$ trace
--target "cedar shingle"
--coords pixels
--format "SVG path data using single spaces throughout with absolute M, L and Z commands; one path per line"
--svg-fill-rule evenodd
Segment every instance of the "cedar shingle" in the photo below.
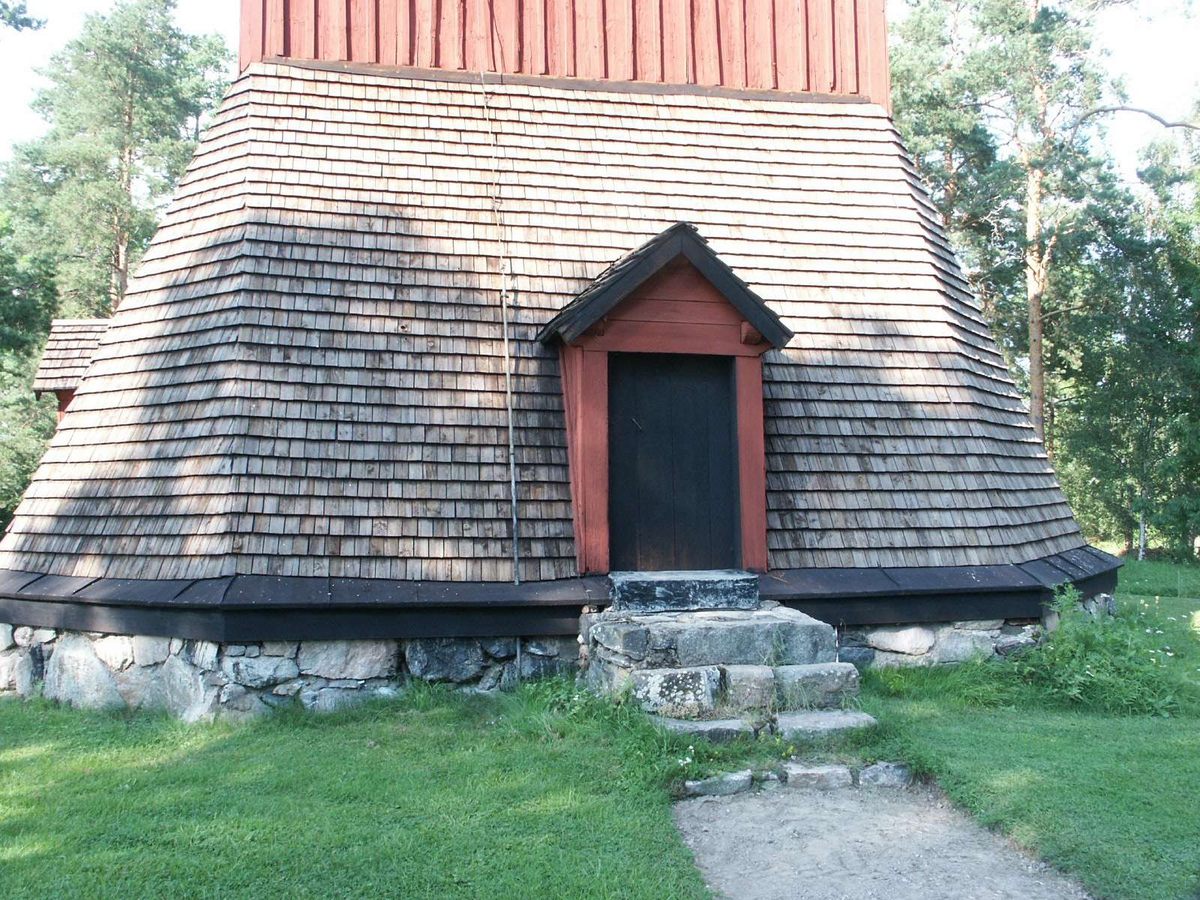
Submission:
M 789 346 L 764 358 L 770 562 L 777 568 L 984 565 L 1026 561 L 1084 545 L 1041 445 L 931 205 L 884 111 L 868 104 L 568 88 L 560 85 L 489 85 L 489 103 L 499 154 L 494 160 L 478 86 L 403 75 L 256 63 L 235 83 L 214 119 L 0 548 L 0 567 L 67 575 L 185 579 L 244 573 L 502 581 L 512 579 L 499 271 L 502 246 L 510 269 L 522 580 L 544 580 L 575 575 L 567 454 L 556 356 L 535 342 L 537 331 L 610 264 L 677 221 L 695 223 L 719 255 L 796 333 Z M 492 214 L 497 167 L 504 235 Z

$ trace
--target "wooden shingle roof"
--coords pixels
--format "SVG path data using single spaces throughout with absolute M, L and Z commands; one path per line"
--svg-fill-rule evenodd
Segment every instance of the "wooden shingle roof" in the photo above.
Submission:
M 537 333 L 611 263 L 678 221 L 694 222 L 722 258 L 795 334 L 788 345 L 765 356 L 769 551 L 773 569 L 1012 565 L 1085 546 L 1041 445 L 941 226 L 884 110 L 865 102 L 573 86 L 514 77 L 501 84 L 349 66 L 255 64 L 234 84 L 208 132 L 0 547 L 0 568 L 60 576 L 184 580 L 242 575 L 501 582 L 512 578 L 500 296 L 502 272 L 510 273 L 522 581 L 551 580 L 576 575 L 564 422 L 556 354 L 536 341 Z
M 50 334 L 32 386 L 35 394 L 52 391 L 70 391 L 76 389 L 109 323 L 105 320 L 56 319 L 52 322 Z

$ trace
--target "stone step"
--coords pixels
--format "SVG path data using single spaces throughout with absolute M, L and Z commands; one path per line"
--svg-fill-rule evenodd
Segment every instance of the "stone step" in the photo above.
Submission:
M 707 739 L 713 742 L 728 742 L 744 737 L 753 738 L 763 731 L 775 732 L 788 741 L 812 741 L 848 732 L 877 726 L 877 721 L 867 713 L 853 710 L 816 710 L 817 711 L 781 713 L 773 719 L 748 716 L 719 719 L 687 719 L 664 716 L 650 716 L 651 720 L 660 727 L 677 734 Z
M 765 726 L 767 722 L 757 722 L 743 718 L 698 720 L 651 716 L 651 720 L 660 727 L 674 733 L 708 740 L 715 743 L 727 743 L 740 738 L 754 738 Z
M 818 710 L 802 712 L 789 712 L 781 713 L 776 717 L 775 730 L 786 740 L 790 741 L 819 739 L 850 731 L 873 727 L 878 724 L 874 718 L 865 712 L 854 710 Z
M 710 717 L 716 710 L 721 688 L 721 671 L 715 666 L 701 667 L 634 670 L 630 676 L 633 697 L 648 713 L 682 719 L 697 719 Z
M 806 665 L 779 666 L 774 669 L 777 701 L 779 710 L 801 710 L 835 708 L 843 706 L 848 699 L 858 696 L 860 689 L 860 679 L 858 669 L 851 663 L 832 662 Z
M 850 663 L 817 663 L 804 665 L 764 666 L 733 665 L 721 666 L 722 686 L 719 704 L 722 709 L 739 712 L 749 710 L 800 710 L 839 707 L 859 693 L 859 672 Z
M 590 656 L 589 665 L 600 664 L 626 670 L 642 668 L 682 668 L 718 665 L 756 665 L 772 667 L 834 662 L 836 658 L 835 634 L 832 627 L 795 610 L 777 606 L 751 611 L 701 611 L 642 615 L 607 611 L 592 618 L 585 627 Z
M 733 570 L 711 571 L 619 572 L 610 574 L 611 590 L 611 611 L 649 613 L 725 609 L 732 610 L 752 610 L 760 608 L 758 577 L 748 572 Z

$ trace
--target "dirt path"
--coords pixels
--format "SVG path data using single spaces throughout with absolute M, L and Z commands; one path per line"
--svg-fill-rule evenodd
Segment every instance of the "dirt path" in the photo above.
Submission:
M 710 888 L 730 900 L 1009 900 L 1087 900 L 1088 895 L 1066 877 L 1025 856 L 1002 837 L 988 832 L 952 806 L 936 789 L 845 789 L 826 792 L 781 788 L 771 791 L 686 801 L 676 805 L 675 818 Z

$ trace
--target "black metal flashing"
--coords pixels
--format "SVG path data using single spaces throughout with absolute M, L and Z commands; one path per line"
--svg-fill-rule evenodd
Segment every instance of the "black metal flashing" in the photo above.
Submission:
M 656 273 L 681 256 L 687 259 L 758 332 L 768 343 L 780 350 L 794 335 L 768 305 L 719 258 L 708 243 L 691 223 L 679 222 L 611 265 L 539 332 L 537 340 L 546 345 L 558 338 L 565 342 L 576 340 Z
M 185 582 L 69 577 L 0 570 L 0 622 L 96 632 L 156 635 L 228 642 L 259 640 L 570 635 L 577 632 L 583 607 L 609 603 L 609 582 L 603 576 L 516 585 L 488 583 L 404 582 L 367 579 L 240 576 Z M 798 609 L 831 624 L 890 624 L 1000 618 L 1036 618 L 1059 584 L 1074 583 L 1086 596 L 1115 589 L 1120 560 L 1089 547 L 1017 565 L 931 568 L 784 570 L 759 576 L 761 596 Z

